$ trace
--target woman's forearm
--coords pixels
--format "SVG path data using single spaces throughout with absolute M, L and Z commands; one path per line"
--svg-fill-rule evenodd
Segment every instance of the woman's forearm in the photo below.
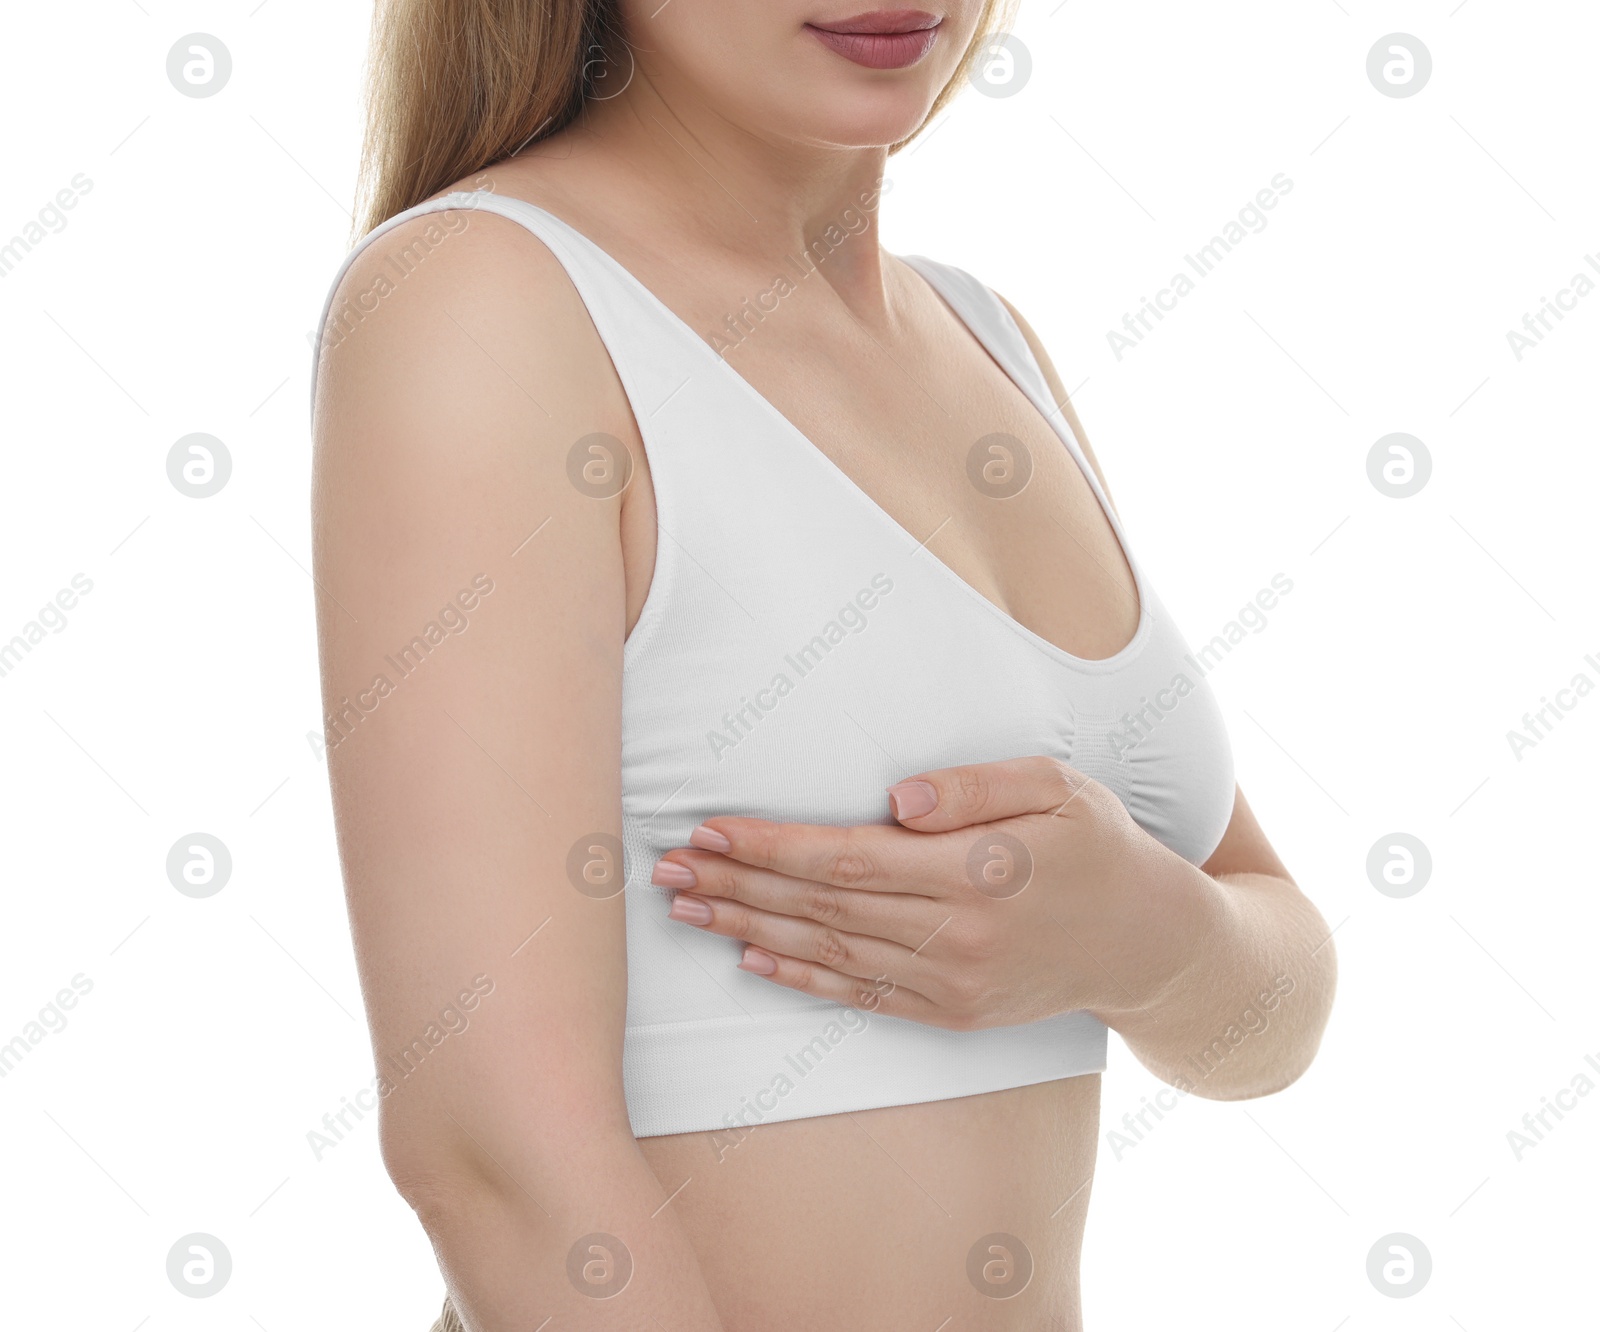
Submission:
M 586 1147 L 552 1164 L 551 1179 L 520 1182 L 501 1170 L 495 1178 L 463 1171 L 405 1191 L 433 1244 L 454 1305 L 468 1332 L 532 1332 L 550 1318 L 555 1326 L 611 1332 L 657 1332 L 661 1328 L 697 1332 L 724 1332 L 702 1275 L 698 1259 L 661 1186 L 631 1137 Z
M 1186 865 L 1187 874 L 1173 889 L 1184 907 L 1173 914 L 1174 928 L 1185 931 L 1185 963 L 1157 997 L 1136 1008 L 1100 1014 L 1150 1070 L 1179 1089 L 1219 1101 L 1267 1095 L 1291 1084 L 1308 1068 L 1316 1052 L 1333 1002 L 1336 978 L 1334 946 L 1323 918 L 1288 879 L 1253 872 L 1212 876 Z

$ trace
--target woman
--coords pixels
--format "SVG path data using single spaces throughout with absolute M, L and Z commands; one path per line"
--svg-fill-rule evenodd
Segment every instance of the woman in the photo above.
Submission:
M 357 950 L 378 1064 L 385 1162 L 433 1241 L 449 1291 L 440 1329 L 655 1328 L 676 1331 L 1079 1327 L 1078 1268 L 1109 1028 L 1167 1081 L 1216 1099 L 1262 1095 L 1293 1082 L 1312 1059 L 1332 999 L 1334 950 L 1236 789 L 1222 720 L 1199 667 L 1137 568 L 1056 373 L 1020 314 L 965 272 L 880 250 L 876 224 L 885 159 L 953 95 L 999 16 L 979 0 L 857 15 L 832 0 L 392 0 L 377 31 L 367 234 L 330 293 L 315 393 L 317 579 L 331 778 Z

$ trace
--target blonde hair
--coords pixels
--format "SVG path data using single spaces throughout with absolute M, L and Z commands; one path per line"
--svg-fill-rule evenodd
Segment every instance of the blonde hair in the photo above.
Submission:
M 366 103 L 366 124 L 359 177 L 355 240 L 390 217 L 566 126 L 580 114 L 593 87 L 597 62 L 590 56 L 616 27 L 616 0 L 378 0 L 374 14 Z M 961 89 L 998 15 L 1008 27 L 1017 0 L 986 0 L 975 38 L 918 129 L 892 148 L 897 151 L 921 132 Z

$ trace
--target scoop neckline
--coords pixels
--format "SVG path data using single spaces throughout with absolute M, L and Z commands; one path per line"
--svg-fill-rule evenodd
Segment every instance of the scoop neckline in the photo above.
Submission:
M 1108 673 L 1123 667 L 1140 654 L 1150 636 L 1154 621 L 1148 585 L 1126 541 L 1122 525 L 1077 441 L 1062 431 L 1070 428 L 1060 410 L 1046 411 L 1035 391 L 1019 377 L 999 348 L 962 312 L 961 303 L 921 266 L 937 262 L 922 256 L 889 254 L 907 264 L 950 309 L 962 326 L 977 341 L 1050 427 L 1086 480 L 1131 572 L 1139 605 L 1138 619 L 1130 640 L 1109 657 L 1085 658 L 1067 651 L 1022 623 L 926 548 L 926 538 L 920 540 L 856 482 L 769 399 L 735 369 L 627 267 L 580 230 L 548 210 L 525 199 L 481 190 L 443 195 L 437 202 L 490 198 L 531 211 L 554 224 L 588 250 L 621 281 L 632 289 L 701 355 L 710 359 L 779 429 L 792 437 L 874 515 L 877 522 L 908 542 L 914 552 L 923 551 L 939 576 L 964 592 L 992 616 L 1052 660 L 1084 673 Z

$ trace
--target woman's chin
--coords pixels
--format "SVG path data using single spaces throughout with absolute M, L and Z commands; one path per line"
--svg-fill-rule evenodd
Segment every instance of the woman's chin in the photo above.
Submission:
M 780 122 L 774 127 L 787 137 L 818 146 L 855 149 L 888 148 L 908 138 L 922 125 L 928 111 L 928 104 L 920 98 L 915 105 L 906 105 L 902 98 L 892 104 L 848 108 L 838 105 L 822 108 L 810 108 L 811 114 L 801 115 Z

